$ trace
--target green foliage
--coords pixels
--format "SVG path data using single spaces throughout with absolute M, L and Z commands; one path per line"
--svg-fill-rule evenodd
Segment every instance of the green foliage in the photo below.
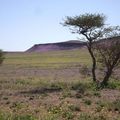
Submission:
M 118 81 L 111 81 L 111 83 L 110 81 L 106 87 L 110 89 L 120 89 L 120 82 Z
M 94 57 L 93 50 L 92 52 L 91 50 L 92 46 L 92 42 L 100 37 L 104 36 L 103 35 L 102 28 L 103 27 L 105 23 L 104 24 L 105 20 L 105 16 L 102 14 L 93 14 L 85 13 L 87 14 L 78 15 L 80 16 L 71 17 L 67 17 L 63 24 L 65 26 L 67 26 L 71 28 L 72 26 L 72 33 L 82 34 L 85 37 L 86 41 L 89 41 L 89 50 L 91 55 L 93 55 L 93 56 L 90 57 Z
M 93 91 L 99 91 L 98 85 L 94 82 L 91 82 L 86 85 L 88 89 L 92 90 Z
M 89 28 L 87 29 L 92 28 L 96 28 L 100 27 L 104 25 L 105 16 L 102 14 L 89 14 L 87 13 L 85 14 L 73 17 L 67 17 L 66 21 L 65 21 L 64 25 L 68 25 L 82 28 Z

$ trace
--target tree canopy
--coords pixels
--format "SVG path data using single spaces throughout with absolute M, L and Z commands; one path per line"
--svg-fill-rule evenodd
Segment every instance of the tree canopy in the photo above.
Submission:
M 102 35 L 101 30 L 104 25 L 105 25 L 105 21 L 106 17 L 102 14 L 89 14 L 87 13 L 82 15 L 71 17 L 67 16 L 65 21 L 64 21 L 63 25 L 66 26 L 70 27 L 70 28 L 72 31 L 72 33 L 76 33 L 84 35 L 87 39 L 88 40 L 95 40 Z

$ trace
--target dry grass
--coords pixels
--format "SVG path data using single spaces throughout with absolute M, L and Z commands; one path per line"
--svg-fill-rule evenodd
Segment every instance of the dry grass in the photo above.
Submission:
M 59 120 L 109 120 L 119 120 L 120 116 L 120 111 L 115 108 L 114 101 L 120 100 L 120 93 L 119 74 L 117 79 L 111 84 L 109 88 L 100 91 L 96 90 L 94 84 L 92 84 L 90 75 L 88 70 L 87 76 L 84 71 L 82 66 L 87 65 L 89 70 L 90 68 L 91 60 L 85 48 L 81 50 L 63 51 L 40 53 L 33 53 L 29 54 L 23 53 L 13 53 L 6 54 L 6 58 L 3 64 L 0 68 L 0 120 Z M 109 108 L 108 105 L 112 105 Z M 108 109 L 113 107 L 114 109 Z M 119 103 L 116 104 L 119 105 Z

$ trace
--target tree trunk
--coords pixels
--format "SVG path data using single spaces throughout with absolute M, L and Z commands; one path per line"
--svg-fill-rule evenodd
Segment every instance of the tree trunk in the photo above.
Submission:
M 96 79 L 96 72 L 95 74 L 96 66 L 96 60 L 92 50 L 92 47 L 90 45 L 86 47 L 88 47 L 88 50 L 92 59 L 92 72 L 93 82 L 94 82 L 98 81 Z
M 107 86 L 108 84 L 109 79 L 112 74 L 112 68 L 110 68 L 106 73 L 104 78 L 102 82 L 101 83 L 101 87 Z

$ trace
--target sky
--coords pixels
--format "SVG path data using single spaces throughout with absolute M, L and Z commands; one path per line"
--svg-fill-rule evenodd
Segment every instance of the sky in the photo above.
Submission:
M 71 34 L 70 30 L 66 27 L 63 27 L 60 23 L 64 22 L 65 17 L 68 16 L 73 16 L 82 14 L 87 13 L 102 13 L 106 15 L 107 17 L 106 23 L 112 25 L 120 25 L 120 0 L 0 0 L 0 49 L 1 49 L 5 51 L 24 51 L 26 50 L 35 44 L 47 43 L 60 42 L 70 40 L 76 40 L 79 36 L 75 34 Z

